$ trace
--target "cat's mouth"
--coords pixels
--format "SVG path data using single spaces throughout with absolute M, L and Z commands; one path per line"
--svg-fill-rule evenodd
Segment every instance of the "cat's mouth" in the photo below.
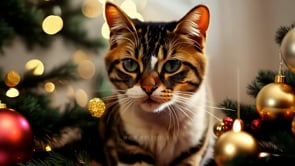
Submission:
M 141 109 L 147 112 L 159 112 L 159 110 L 158 109 L 161 104 L 160 102 L 156 101 L 149 97 L 147 99 L 143 100 L 141 104 L 140 105 Z

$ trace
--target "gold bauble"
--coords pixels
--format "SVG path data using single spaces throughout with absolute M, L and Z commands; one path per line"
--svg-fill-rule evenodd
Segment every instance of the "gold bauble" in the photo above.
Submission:
M 222 122 L 216 122 L 218 123 L 214 124 L 213 129 L 213 133 L 214 131 L 215 136 L 219 137 L 225 132 L 226 132 L 224 123 Z
M 90 100 L 89 99 L 88 105 L 88 109 L 90 113 L 93 117 L 98 117 L 98 118 L 102 116 L 106 108 L 105 103 L 99 98 L 94 98 Z
M 295 72 L 295 28 L 294 28 L 288 32 L 284 37 L 281 43 L 280 49 L 281 53 L 281 55 L 287 67 L 293 72 Z
M 281 75 L 277 75 L 274 83 L 271 83 L 263 87 L 259 92 L 256 98 L 256 107 L 257 111 L 262 119 L 263 120 L 279 120 L 289 119 L 293 118 L 295 109 L 295 96 L 292 87 L 284 83 L 285 77 Z
M 231 130 L 222 134 L 218 139 L 215 145 L 214 150 L 214 159 L 217 165 L 219 166 L 223 166 L 227 163 L 233 160 L 234 158 L 239 157 L 254 157 L 258 156 L 258 145 L 256 141 L 253 136 L 252 136 L 246 132 L 242 131 L 235 131 Z

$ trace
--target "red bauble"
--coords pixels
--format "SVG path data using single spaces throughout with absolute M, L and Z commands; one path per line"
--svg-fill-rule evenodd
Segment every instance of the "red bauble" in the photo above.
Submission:
M 255 131 L 259 131 L 261 128 L 261 120 L 259 119 L 254 119 L 253 121 L 252 119 L 251 125 L 251 129 Z
M 24 162 L 29 160 L 32 158 L 34 147 L 34 142 L 32 130 L 30 125 L 26 119 L 19 113 L 12 109 L 0 107 L 0 166 L 6 166 L 15 163 Z
M 225 117 L 223 120 L 224 126 L 226 131 L 228 131 L 232 129 L 234 120 L 230 117 Z

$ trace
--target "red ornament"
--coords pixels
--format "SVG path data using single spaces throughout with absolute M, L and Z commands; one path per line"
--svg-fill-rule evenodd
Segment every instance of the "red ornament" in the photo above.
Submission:
M 251 128 L 253 131 L 257 131 L 261 129 L 261 120 L 259 119 L 255 119 L 253 120 L 252 120 L 251 124 Z
M 229 117 L 225 117 L 223 120 L 225 131 L 228 131 L 232 129 L 233 124 L 234 120 L 233 119 Z
M 0 103 L 0 166 L 4 166 L 9 165 L 15 163 L 24 162 L 29 160 L 32 158 L 34 146 L 34 142 L 33 135 L 30 124 L 28 122 L 21 114 L 12 109 L 4 107 L 4 103 Z

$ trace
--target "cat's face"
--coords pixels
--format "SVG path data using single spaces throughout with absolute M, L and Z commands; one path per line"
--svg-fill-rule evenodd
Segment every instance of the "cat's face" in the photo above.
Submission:
M 137 106 L 143 110 L 149 112 L 158 112 L 172 104 L 177 100 L 184 100 L 188 97 L 197 92 L 204 78 L 206 66 L 206 57 L 204 53 L 206 34 L 209 22 L 209 12 L 207 6 L 201 5 L 194 8 L 181 19 L 177 22 L 161 23 L 142 22 L 130 19 L 125 13 L 116 6 L 110 3 L 106 3 L 105 16 L 111 32 L 110 37 L 110 48 L 105 58 L 105 62 L 109 77 L 114 87 L 118 90 L 120 101 Z

